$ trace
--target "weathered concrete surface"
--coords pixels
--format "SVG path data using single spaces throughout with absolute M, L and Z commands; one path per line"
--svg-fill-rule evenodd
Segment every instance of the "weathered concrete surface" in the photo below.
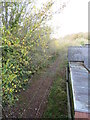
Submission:
M 90 52 L 89 54 L 90 49 L 90 45 L 86 45 L 84 46 L 79 46 L 69 47 L 68 50 L 68 61 L 71 62 L 69 61 L 78 62 L 84 62 L 85 67 L 90 70 L 90 54 L 89 56 Z
M 69 47 L 68 50 L 68 58 L 70 70 L 71 82 L 74 102 L 74 110 L 78 112 L 90 113 L 90 44 L 88 45 L 83 46 L 79 46 Z
M 74 106 L 74 110 L 77 111 L 82 112 L 86 112 L 90 113 L 90 108 L 88 99 L 88 95 L 89 97 L 90 95 L 88 91 L 88 88 L 89 90 L 90 88 L 89 89 L 88 86 L 88 73 L 87 69 L 83 66 L 84 65 L 80 63 L 82 62 L 70 62 L 69 66 L 70 64 L 70 73 L 71 77 L 72 91 L 73 89 L 72 93 L 73 91 Z

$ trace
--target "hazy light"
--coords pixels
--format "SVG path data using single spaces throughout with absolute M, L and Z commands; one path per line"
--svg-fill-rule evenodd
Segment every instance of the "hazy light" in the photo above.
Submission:
M 90 0 L 70 0 L 68 5 L 67 6 L 62 12 L 61 14 L 57 14 L 53 16 L 53 19 L 51 24 L 52 24 L 54 30 L 54 34 L 53 36 L 57 38 L 61 36 L 63 36 L 69 34 L 81 32 L 88 32 L 88 1 Z

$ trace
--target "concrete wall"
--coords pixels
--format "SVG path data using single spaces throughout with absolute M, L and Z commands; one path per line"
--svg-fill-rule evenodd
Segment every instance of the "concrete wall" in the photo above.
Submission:
M 79 46 L 69 47 L 68 50 L 68 61 L 71 62 L 69 61 L 80 62 L 84 62 L 84 64 L 90 71 L 90 54 L 89 56 L 90 52 L 89 54 L 90 49 L 90 45 L 86 45 L 84 46 Z

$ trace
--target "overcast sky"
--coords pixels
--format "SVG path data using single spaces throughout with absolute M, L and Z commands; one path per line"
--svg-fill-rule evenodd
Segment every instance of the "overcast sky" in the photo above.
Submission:
M 54 15 L 51 25 L 53 26 L 54 32 L 54 37 L 58 38 L 58 37 L 62 36 L 63 37 L 65 35 L 74 33 L 83 32 L 88 32 L 88 4 L 89 0 L 69 0 L 69 3 L 68 3 L 66 8 L 62 11 L 62 13 Z M 57 9 L 57 5 L 61 4 L 60 3 L 60 0 L 58 0 L 58 2 L 55 9 Z

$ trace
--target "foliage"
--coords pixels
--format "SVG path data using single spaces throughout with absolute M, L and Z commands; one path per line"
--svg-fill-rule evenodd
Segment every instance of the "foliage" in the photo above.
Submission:
M 52 4 L 50 2 L 45 6 L 43 8 L 40 12 L 40 10 L 36 10 L 36 7 L 30 1 L 30 8 L 31 12 L 29 11 L 31 13 L 26 13 L 26 4 L 23 3 L 22 5 L 18 3 L 13 3 L 13 5 L 9 4 L 7 3 L 9 2 L 4 2 L 3 5 L 4 11 L 2 11 L 2 20 L 3 26 L 1 30 L 2 32 L 2 80 L 3 100 L 3 105 L 10 104 L 12 104 L 16 101 L 14 100 L 18 100 L 17 95 L 18 91 L 19 93 L 21 89 L 24 89 L 24 87 L 28 82 L 32 74 L 33 74 L 41 67 L 50 56 L 49 51 L 48 42 L 50 39 L 50 32 L 51 32 L 50 28 L 44 25 L 46 18 L 47 20 L 48 11 Z M 8 15 L 9 13 L 9 17 Z
M 66 62 L 64 58 L 62 62 L 62 60 L 60 57 L 61 63 L 59 67 L 60 69 L 55 76 L 55 78 L 51 89 L 50 92 L 48 99 L 47 107 L 44 113 L 43 117 L 46 118 L 62 119 L 66 119 L 67 120 L 68 116 L 67 118 L 67 98 L 66 89 L 65 76 L 65 72 L 64 70 L 66 66 Z M 65 54 L 64 52 L 63 54 Z
M 88 33 L 84 33 L 80 32 L 80 33 L 68 35 L 63 38 L 64 39 L 74 40 L 79 39 L 86 39 L 87 41 L 88 37 Z
M 68 119 L 67 106 L 67 100 L 66 87 L 66 83 L 65 78 L 66 80 L 65 72 L 67 64 L 67 59 L 68 47 L 71 46 L 79 46 L 83 44 L 84 46 L 87 42 L 88 44 L 87 33 L 77 33 L 79 34 L 74 34 L 63 37 L 65 38 L 61 38 L 58 40 L 53 40 L 51 44 L 53 46 L 54 46 L 53 44 L 54 42 L 57 43 L 56 41 L 59 41 L 59 47 L 58 51 L 59 49 L 60 60 L 60 64 L 59 68 L 60 68 L 58 72 L 57 73 L 54 78 L 55 78 L 52 86 L 50 92 L 48 99 L 47 106 L 43 116 L 43 118 L 59 119 L 63 119 L 67 120 Z

